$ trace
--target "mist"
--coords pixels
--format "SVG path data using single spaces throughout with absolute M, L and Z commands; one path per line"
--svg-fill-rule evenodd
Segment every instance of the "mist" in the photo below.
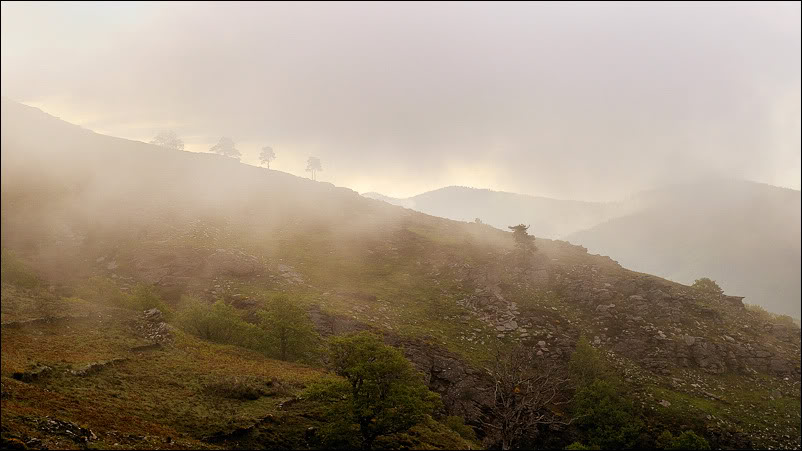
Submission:
M 277 150 L 273 168 L 303 176 L 307 156 L 316 155 L 324 162 L 323 180 L 361 192 L 372 191 L 403 198 L 444 186 L 458 185 L 577 200 L 616 201 L 641 190 L 715 175 L 800 189 L 800 11 L 798 3 L 596 4 L 494 3 L 374 4 L 205 3 L 43 4 L 4 3 L 2 29 L 2 94 L 98 132 L 146 142 L 163 129 L 175 129 L 190 151 L 205 152 L 222 136 L 231 136 L 242 150 L 244 163 L 257 164 L 259 149 L 267 144 Z

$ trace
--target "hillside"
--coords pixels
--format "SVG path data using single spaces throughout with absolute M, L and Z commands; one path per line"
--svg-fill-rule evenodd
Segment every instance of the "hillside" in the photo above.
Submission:
M 640 193 L 624 201 L 609 204 L 558 200 L 510 193 L 459 187 L 443 188 L 406 199 L 394 199 L 373 192 L 362 195 L 429 214 L 464 221 L 477 219 L 505 231 L 507 226 L 519 223 L 531 224 L 533 232 L 541 237 L 562 239 L 587 247 L 590 252 L 610 256 L 626 267 L 688 284 L 701 277 L 709 277 L 717 281 L 726 292 L 746 297 L 746 301 L 774 312 L 800 318 L 800 300 L 802 296 L 800 277 L 802 254 L 800 250 L 800 192 L 751 182 L 720 179 L 714 179 L 703 182 L 665 187 Z
M 637 201 L 646 207 L 629 215 L 616 218 L 570 235 L 565 239 L 585 246 L 592 252 L 614 256 L 622 265 L 688 284 L 701 277 L 709 277 L 717 281 L 726 292 L 746 296 L 746 302 L 759 305 L 768 310 L 800 318 L 800 301 L 802 297 L 800 243 L 800 192 L 751 182 L 716 180 L 711 182 L 665 188 L 641 194 Z
M 738 297 L 708 295 L 681 284 L 626 269 L 613 260 L 564 241 L 536 238 L 537 253 L 521 264 L 510 233 L 485 225 L 439 218 L 362 197 L 351 190 L 246 165 L 215 155 L 169 151 L 142 143 L 104 136 L 66 123 L 34 109 L 3 100 L 2 108 L 2 436 L 4 446 L 21 445 L 31 448 L 323 448 L 326 403 L 303 395 L 310 384 L 334 377 L 321 359 L 298 363 L 279 361 L 268 351 L 216 343 L 193 334 L 180 320 L 193 299 L 206 306 L 220 300 L 245 324 L 278 293 L 301 307 L 321 339 L 369 329 L 403 352 L 442 400 L 444 406 L 413 428 L 386 438 L 384 447 L 413 449 L 494 447 L 493 384 L 486 371 L 497 351 L 520 343 L 540 362 L 567 363 L 584 335 L 622 387 L 616 396 L 626 399 L 639 424 L 632 447 L 653 447 L 663 432 L 695 431 L 716 448 L 800 448 L 800 329 L 781 318 L 745 308 Z M 593 439 L 593 431 L 578 423 L 530 429 L 515 446 L 556 448 Z M 110 305 L 107 301 L 132 295 L 158 302 L 161 312 Z M 451 417 L 461 417 L 477 434 L 446 425 Z M 572 413 L 556 403 L 543 407 L 561 418 Z M 582 386 L 563 386 L 567 398 Z

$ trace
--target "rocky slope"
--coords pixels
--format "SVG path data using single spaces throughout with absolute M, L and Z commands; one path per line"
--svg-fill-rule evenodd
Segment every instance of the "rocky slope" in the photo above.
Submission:
M 294 398 L 306 382 L 322 375 L 322 370 L 275 362 L 248 351 L 214 346 L 130 312 L 100 311 L 77 298 L 75 288 L 92 276 L 104 276 L 125 292 L 140 282 L 152 285 L 171 307 L 180 308 L 182 296 L 191 295 L 210 302 L 220 299 L 246 312 L 259 307 L 264 293 L 283 292 L 304 307 L 323 336 L 370 328 L 401 349 L 424 375 L 429 386 L 443 395 L 446 413 L 462 416 L 483 435 L 482 424 L 490 398 L 486 367 L 495 349 L 522 342 L 541 358 L 567 360 L 581 335 L 588 337 L 622 375 L 647 413 L 699 429 L 714 446 L 800 448 L 800 330 L 771 316 L 744 308 L 740 297 L 703 295 L 682 284 L 626 269 L 613 260 L 566 242 L 538 238 L 535 258 L 523 268 L 514 254 L 510 234 L 485 225 L 442 219 L 364 198 L 352 191 L 244 165 L 216 156 L 164 151 L 145 144 L 105 137 L 65 124 L 38 111 L 3 102 L 2 247 L 13 250 L 49 284 L 37 292 L 3 283 L 3 438 L 47 441 L 77 430 L 79 441 L 94 434 L 106 445 L 154 446 L 154 440 L 177 448 L 261 445 L 315 447 L 303 431 L 320 426 L 302 412 L 315 409 Z M 192 398 L 212 374 L 223 378 L 233 368 L 255 377 L 274 378 L 289 388 L 255 403 L 219 402 L 202 397 L 197 405 L 164 406 L 173 392 Z M 473 447 L 440 430 L 439 423 L 428 425 L 412 446 Z M 132 409 L 128 425 L 103 423 L 121 405 Z M 13 374 L 40 374 L 43 365 L 59 376 L 25 382 Z M 140 399 L 115 390 L 117 382 L 144 391 Z M 81 392 L 104 400 L 93 417 L 91 403 Z M 169 420 L 155 427 L 152 406 Z M 92 369 L 83 380 L 70 372 Z M 57 393 L 58 401 L 46 401 L 46 393 Z

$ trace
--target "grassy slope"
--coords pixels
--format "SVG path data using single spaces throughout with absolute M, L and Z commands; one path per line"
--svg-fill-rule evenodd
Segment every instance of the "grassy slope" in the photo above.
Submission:
M 91 448 L 230 448 L 240 442 L 236 437 L 209 439 L 259 424 L 255 446 L 270 448 L 304 448 L 309 444 L 305 434 L 307 428 L 321 425 L 321 418 L 315 416 L 316 407 L 308 403 L 283 408 L 282 404 L 294 399 L 305 385 L 324 376 L 324 370 L 269 359 L 253 351 L 205 342 L 177 330 L 172 330 L 173 340 L 157 350 L 131 351 L 135 347 L 149 343 L 136 329 L 143 321 L 135 312 L 91 305 L 79 299 L 58 299 L 43 291 L 22 289 L 3 283 L 2 307 L 4 324 L 27 319 L 31 316 L 22 306 L 47 304 L 71 319 L 2 329 L 2 425 L 4 438 L 38 437 L 49 448 L 81 448 L 83 442 L 64 432 L 46 433 L 41 430 L 45 418 L 56 418 L 91 430 L 98 437 L 88 443 Z M 402 438 L 417 447 L 471 448 L 470 444 L 439 423 L 430 422 L 414 430 L 417 436 Z M 230 399 L 205 389 L 211 384 L 247 379 L 265 385 L 264 395 L 255 400 Z M 12 375 L 38 366 L 47 365 L 54 370 L 49 374 L 29 383 L 15 380 Z M 73 375 L 70 371 L 83 369 L 89 364 L 113 360 L 123 359 L 87 376 Z

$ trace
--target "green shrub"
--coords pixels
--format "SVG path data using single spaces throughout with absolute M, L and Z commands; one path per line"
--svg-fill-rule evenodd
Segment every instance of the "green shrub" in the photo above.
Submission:
M 156 307 L 164 313 L 168 309 L 151 285 L 138 284 L 131 289 L 131 293 L 127 297 L 128 308 L 135 310 L 149 310 Z
M 476 434 L 472 426 L 465 424 L 463 417 L 459 416 L 448 416 L 441 422 L 447 426 L 458 434 L 463 438 L 470 441 L 476 441 Z
M 579 442 L 575 442 L 563 448 L 566 450 L 589 450 L 592 449 L 588 447 Z
M 666 430 L 658 437 L 656 445 L 658 449 L 673 450 L 709 450 L 711 449 L 706 439 L 697 435 L 692 431 L 683 431 L 679 436 L 675 437 L 668 431 Z
M 695 280 L 691 287 L 703 295 L 718 296 L 723 295 L 723 291 L 719 285 L 713 280 L 709 278 L 706 277 Z
M 228 399 L 241 400 L 255 400 L 265 396 L 271 396 L 277 394 L 275 382 L 271 380 L 267 381 L 260 380 L 253 378 L 242 378 L 236 377 L 232 379 L 226 379 L 214 382 L 204 385 L 203 392 L 209 395 Z
M 25 288 L 34 288 L 40 284 L 40 280 L 16 255 L 13 251 L 6 249 L 2 249 L 2 253 L 0 256 L 0 278 L 4 283 L 8 283 Z
M 605 380 L 611 378 L 611 371 L 601 352 L 592 346 L 585 336 L 581 336 L 578 341 L 575 349 L 571 356 L 569 363 L 569 370 L 578 387 L 583 387 L 589 385 L 595 380 Z
M 629 399 L 622 395 L 619 384 L 609 381 L 597 380 L 589 385 L 582 388 L 578 391 L 572 404 L 573 413 L 577 420 L 577 427 L 584 432 L 591 446 L 597 446 L 603 449 L 620 449 L 633 447 L 643 427 L 643 423 L 637 410 Z
M 124 308 L 139 311 L 143 311 L 157 308 L 169 319 L 172 313 L 171 309 L 164 303 L 152 286 L 140 283 L 134 286 L 129 293 L 125 293 L 113 280 L 102 276 L 93 276 L 78 286 L 75 293 L 81 298 L 91 302 L 113 307 Z
M 745 304 L 745 308 L 749 311 L 757 315 L 760 319 L 764 321 L 783 325 L 784 326 L 794 328 L 799 328 L 800 326 L 799 322 L 788 315 L 771 313 L 760 306 L 755 304 Z
M 240 315 L 236 308 L 219 301 L 210 305 L 196 300 L 189 302 L 189 306 L 178 315 L 176 324 L 184 330 L 200 338 L 223 344 L 235 345 L 264 352 L 267 344 L 267 338 L 261 328 L 245 321 Z

